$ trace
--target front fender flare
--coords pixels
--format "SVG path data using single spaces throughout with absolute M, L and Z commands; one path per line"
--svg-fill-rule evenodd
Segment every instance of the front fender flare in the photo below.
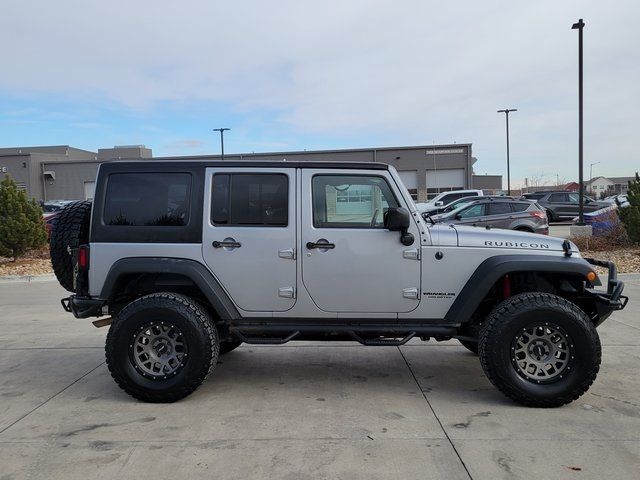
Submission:
M 534 272 L 557 273 L 567 276 L 575 276 L 586 280 L 586 274 L 594 270 L 585 259 L 577 257 L 538 255 L 498 255 L 487 259 L 480 264 L 460 292 L 445 316 L 447 323 L 462 324 L 467 322 L 495 283 L 506 274 L 518 272 Z M 591 284 L 600 285 L 600 281 L 597 279 Z

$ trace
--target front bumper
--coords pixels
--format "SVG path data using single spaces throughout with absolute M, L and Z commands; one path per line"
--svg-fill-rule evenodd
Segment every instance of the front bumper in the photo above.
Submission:
M 598 325 L 604 321 L 613 311 L 624 309 L 628 303 L 629 297 L 622 295 L 624 287 L 624 282 L 617 279 L 617 269 L 614 263 L 610 261 L 606 261 L 589 258 L 583 258 L 590 264 L 608 269 L 607 290 L 606 292 L 589 288 L 589 292 L 596 301 L 596 305 L 598 312 Z
M 79 297 L 73 294 L 69 297 L 61 299 L 61 303 L 64 310 L 72 314 L 77 318 L 82 319 L 92 317 L 97 317 L 102 315 L 102 309 L 105 304 L 105 300 L 85 297 Z

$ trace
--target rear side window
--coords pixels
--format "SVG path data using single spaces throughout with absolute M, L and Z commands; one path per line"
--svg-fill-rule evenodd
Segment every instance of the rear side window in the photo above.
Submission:
M 283 174 L 215 174 L 213 178 L 211 219 L 214 224 L 220 226 L 288 226 L 288 196 L 289 184 L 288 177 Z
M 529 203 L 525 203 L 519 202 L 521 203 L 511 203 L 511 207 L 513 212 L 521 212 L 526 210 L 533 204 Z
M 187 173 L 119 173 L 109 175 L 107 186 L 103 214 L 103 224 L 113 226 L 186 226 L 189 221 L 190 201 L 192 176 Z
M 511 208 L 509 203 L 505 202 L 498 202 L 494 203 L 488 203 L 488 215 L 498 215 L 511 213 Z
M 554 193 L 556 194 L 551 194 L 549 197 L 549 202 L 552 203 L 563 203 L 568 201 L 568 195 L 563 193 Z
M 525 198 L 534 200 L 538 200 L 545 196 L 545 194 L 543 193 L 529 193 L 523 195 Z

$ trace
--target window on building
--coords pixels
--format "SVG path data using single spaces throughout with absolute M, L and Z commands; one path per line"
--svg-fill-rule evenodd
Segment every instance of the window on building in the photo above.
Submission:
M 211 217 L 213 224 L 220 226 L 288 226 L 288 198 L 289 184 L 288 177 L 283 174 L 214 174 L 213 179 Z
M 388 184 L 384 178 L 375 176 L 318 175 L 312 179 L 313 205 L 313 220 L 315 228 L 383 228 L 383 214 L 390 207 L 395 207 L 399 205 Z
M 103 220 L 106 225 L 121 226 L 183 226 L 189 223 L 189 207 L 191 188 L 191 175 L 184 173 L 123 173 L 110 175 L 107 184 Z

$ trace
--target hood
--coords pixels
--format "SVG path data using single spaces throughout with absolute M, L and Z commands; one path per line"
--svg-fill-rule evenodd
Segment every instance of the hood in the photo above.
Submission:
M 449 225 L 437 224 L 431 227 L 431 237 L 435 244 L 443 245 L 442 241 L 438 242 L 438 235 L 435 231 L 441 231 L 440 236 L 451 245 L 450 235 L 452 231 L 457 234 L 457 246 L 467 247 L 524 250 L 543 252 L 564 252 L 563 245 L 565 239 L 551 236 L 511 230 L 480 227 L 464 226 L 453 224 Z M 576 245 L 570 242 L 573 254 L 580 254 Z

